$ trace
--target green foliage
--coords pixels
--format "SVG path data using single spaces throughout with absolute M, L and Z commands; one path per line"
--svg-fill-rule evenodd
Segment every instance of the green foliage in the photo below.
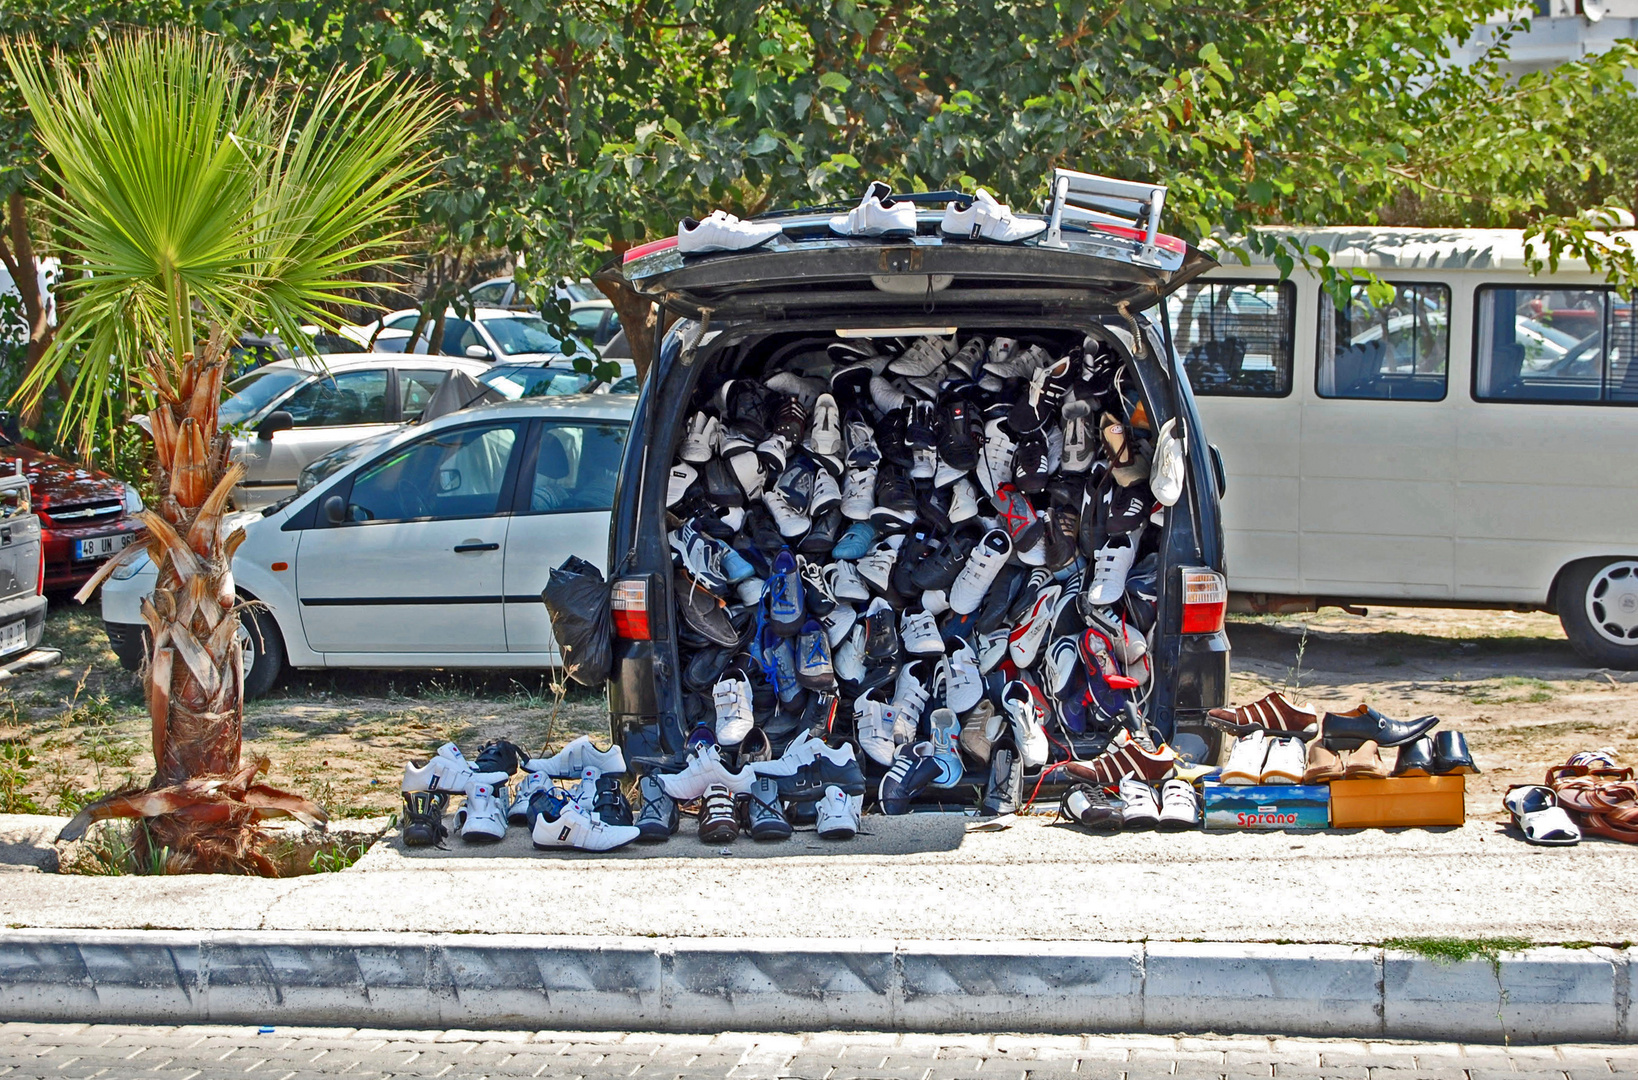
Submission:
M 1447 964 L 1465 962 L 1476 958 L 1486 960 L 1495 968 L 1502 953 L 1520 952 L 1532 946 L 1530 939 L 1513 936 L 1470 938 L 1438 937 L 1410 937 L 1389 938 L 1382 942 L 1384 948 L 1411 953 L 1436 963 Z
M 354 843 L 339 841 L 319 848 L 313 855 L 309 863 L 309 869 L 315 873 L 325 873 L 338 872 L 346 869 L 358 861 L 368 851 L 370 844 L 367 840 Z
M 23 790 L 29 781 L 29 775 L 37 764 L 28 745 L 20 741 L 0 741 L 0 813 L 41 813 L 41 809 Z

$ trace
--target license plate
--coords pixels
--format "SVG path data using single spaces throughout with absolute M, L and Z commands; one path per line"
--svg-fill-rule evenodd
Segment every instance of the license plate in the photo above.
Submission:
M 27 629 L 26 622 L 21 620 L 0 628 L 0 655 L 6 655 L 25 648 L 27 644 Z
M 116 535 L 97 537 L 75 541 L 75 561 L 105 558 L 121 551 L 131 542 L 133 534 L 126 533 Z

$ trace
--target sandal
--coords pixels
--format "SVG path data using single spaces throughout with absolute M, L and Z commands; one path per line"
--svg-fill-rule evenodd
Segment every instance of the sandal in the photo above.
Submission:
M 1593 767 L 1581 764 L 1569 764 L 1548 769 L 1546 783 L 1553 790 L 1559 804 L 1575 816 L 1584 835 L 1593 835 L 1638 845 L 1638 788 L 1632 768 Z
M 1316 740 L 1310 743 L 1306 768 L 1302 782 L 1306 785 L 1321 784 L 1345 778 L 1345 770 L 1341 757 L 1321 740 Z
M 1344 779 L 1382 779 L 1389 777 L 1389 770 L 1381 756 L 1379 745 L 1373 741 L 1366 741 L 1358 747 L 1343 753 Z
M 1513 786 L 1504 794 L 1503 802 L 1528 844 L 1543 846 L 1570 846 L 1578 843 L 1582 836 L 1580 829 L 1563 807 L 1558 805 L 1556 794 L 1552 788 L 1540 785 Z

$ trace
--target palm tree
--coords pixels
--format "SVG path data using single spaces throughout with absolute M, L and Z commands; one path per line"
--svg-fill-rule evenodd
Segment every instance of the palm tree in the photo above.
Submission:
M 274 872 L 254 823 L 278 815 L 320 824 L 324 811 L 307 800 L 254 782 L 268 761 L 240 762 L 243 706 L 238 604 L 230 564 L 243 532 L 222 536 L 221 519 L 241 467 L 228 461 L 229 440 L 217 423 L 229 341 L 251 323 L 275 328 L 286 342 L 303 342 L 302 324 L 333 327 L 362 270 L 395 263 L 407 206 L 424 188 L 430 165 L 425 146 L 445 107 L 426 92 L 344 71 L 314 92 L 253 84 L 219 42 L 195 32 L 137 33 L 94 47 L 73 62 L 27 43 L 0 43 L 46 152 L 41 197 L 50 201 L 87 273 L 65 285 L 75 292 L 67 323 L 19 393 L 35 402 L 58 373 L 73 369 L 63 425 L 85 443 L 111 418 L 104 397 L 110 385 L 131 386 L 149 400 L 157 510 L 145 511 L 146 549 L 159 571 L 156 589 L 142 609 L 152 638 L 144 674 L 157 772 L 147 788 L 112 795 L 85 809 L 63 832 L 70 840 L 104 817 L 144 817 L 139 836 L 153 851 L 169 849 L 167 870 Z M 112 560 L 78 595 L 83 602 L 120 560 Z

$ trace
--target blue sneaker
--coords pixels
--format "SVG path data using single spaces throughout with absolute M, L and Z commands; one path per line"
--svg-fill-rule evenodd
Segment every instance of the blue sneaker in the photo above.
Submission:
M 751 563 L 732 548 L 724 545 L 721 563 L 722 570 L 730 584 L 737 584 L 754 576 L 755 570 Z
M 821 690 L 832 689 L 835 685 L 835 676 L 827 631 L 816 619 L 809 619 L 804 625 L 797 639 L 797 654 L 795 678 L 803 686 L 809 689 Z
M 690 732 L 685 741 L 685 756 L 691 756 L 702 747 L 717 745 L 717 739 L 714 731 L 710 725 L 704 722 L 699 722 Z
M 783 703 L 788 705 L 797 700 L 803 693 L 803 688 L 798 680 L 796 659 L 792 641 L 781 637 L 767 652 L 774 671 L 773 680 L 778 698 Z
M 802 582 L 794 556 L 786 548 L 775 558 L 765 591 L 769 626 L 775 634 L 786 638 L 794 636 L 799 632 L 805 619 Z
M 900 746 L 888 771 L 880 783 L 878 795 L 884 814 L 901 815 L 909 813 L 911 800 L 935 781 L 941 772 L 932 744 L 926 741 Z
M 847 530 L 837 542 L 832 551 L 833 559 L 853 560 L 862 557 L 870 550 L 878 535 L 874 526 L 868 522 L 856 522 Z
M 958 749 L 958 742 L 961 724 L 954 711 L 948 708 L 937 708 L 930 713 L 929 722 L 935 761 L 938 765 L 938 773 L 931 782 L 931 786 L 942 789 L 954 788 L 961 783 L 964 772 Z

